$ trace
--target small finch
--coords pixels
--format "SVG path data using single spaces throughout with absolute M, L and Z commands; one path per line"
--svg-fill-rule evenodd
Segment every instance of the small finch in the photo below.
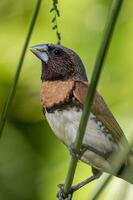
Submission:
M 42 71 L 41 78 L 42 82 L 40 95 L 42 108 L 48 122 L 54 133 L 68 148 L 73 156 L 77 156 L 74 152 L 73 145 L 79 125 L 84 103 L 86 97 L 89 84 L 85 70 L 84 66 L 79 56 L 72 50 L 68 48 L 64 47 L 60 45 L 46 44 L 42 44 L 31 47 L 31 51 L 41 60 L 42 64 Z M 129 145 L 127 140 L 122 130 L 112 114 L 109 109 L 102 97 L 96 92 L 87 125 L 81 149 L 81 155 L 79 159 L 92 167 L 93 176 L 87 179 L 83 182 L 71 188 L 74 190 L 76 190 L 95 179 L 99 178 L 103 171 L 121 178 L 133 184 L 133 152 L 128 153 L 126 160 L 123 161 L 117 153 L 120 152 L 122 154 L 129 151 Z M 121 162 L 121 167 L 116 171 L 116 166 L 118 166 L 118 162 Z M 111 159 L 112 155 L 116 155 L 114 161 Z M 125 168 L 129 169 L 124 173 Z

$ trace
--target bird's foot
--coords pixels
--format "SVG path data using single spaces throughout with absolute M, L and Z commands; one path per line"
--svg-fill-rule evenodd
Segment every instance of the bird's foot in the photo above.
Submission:
M 77 184 L 72 186 L 71 187 L 68 194 L 65 194 L 64 191 L 64 184 L 60 184 L 57 186 L 61 189 L 60 190 L 57 195 L 58 200 L 72 200 L 73 193 L 75 192 L 84 186 L 93 181 L 99 178 L 100 178 L 100 177 L 102 174 L 102 172 L 94 168 L 92 168 L 93 175 L 92 176 Z
M 79 153 L 77 153 L 74 147 L 74 143 L 72 143 L 68 148 L 70 152 L 70 153 L 75 160 L 80 160 L 83 155 L 85 152 L 86 151 L 88 150 L 88 146 L 84 145 L 81 146 Z
M 60 184 L 57 186 L 61 189 L 60 190 L 57 194 L 57 196 L 58 200 L 72 200 L 72 197 L 73 191 L 72 191 L 66 195 L 64 193 L 64 184 Z

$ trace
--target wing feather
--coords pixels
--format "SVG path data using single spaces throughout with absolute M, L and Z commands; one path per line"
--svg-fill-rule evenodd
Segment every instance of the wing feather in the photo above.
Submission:
M 91 110 L 91 111 L 97 118 L 99 120 L 102 122 L 112 135 L 114 139 L 117 143 L 121 143 L 125 145 L 128 145 L 128 143 L 121 128 L 115 119 L 113 115 L 109 109 L 103 98 L 102 98 L 98 92 L 96 92 L 93 103 Z M 73 93 L 75 98 L 83 105 L 87 94 L 87 92 L 89 85 L 87 82 L 79 81 L 78 80 L 75 84 L 75 87 Z

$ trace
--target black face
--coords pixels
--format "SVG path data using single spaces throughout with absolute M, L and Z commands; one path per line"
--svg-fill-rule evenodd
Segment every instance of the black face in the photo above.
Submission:
M 43 44 L 41 45 L 37 45 L 31 48 L 31 50 L 42 62 L 42 73 L 41 77 L 42 81 L 47 80 L 82 80 L 87 81 L 87 79 L 85 71 L 83 64 L 81 60 L 77 54 L 71 50 L 60 45 L 47 44 Z

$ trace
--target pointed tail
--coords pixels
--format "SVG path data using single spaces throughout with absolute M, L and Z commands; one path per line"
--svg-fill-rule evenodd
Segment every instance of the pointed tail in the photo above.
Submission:
M 125 163 L 120 167 L 119 171 L 118 171 L 116 176 L 123 179 L 128 182 L 132 184 L 133 184 L 133 151 L 131 151 L 128 155 Z

